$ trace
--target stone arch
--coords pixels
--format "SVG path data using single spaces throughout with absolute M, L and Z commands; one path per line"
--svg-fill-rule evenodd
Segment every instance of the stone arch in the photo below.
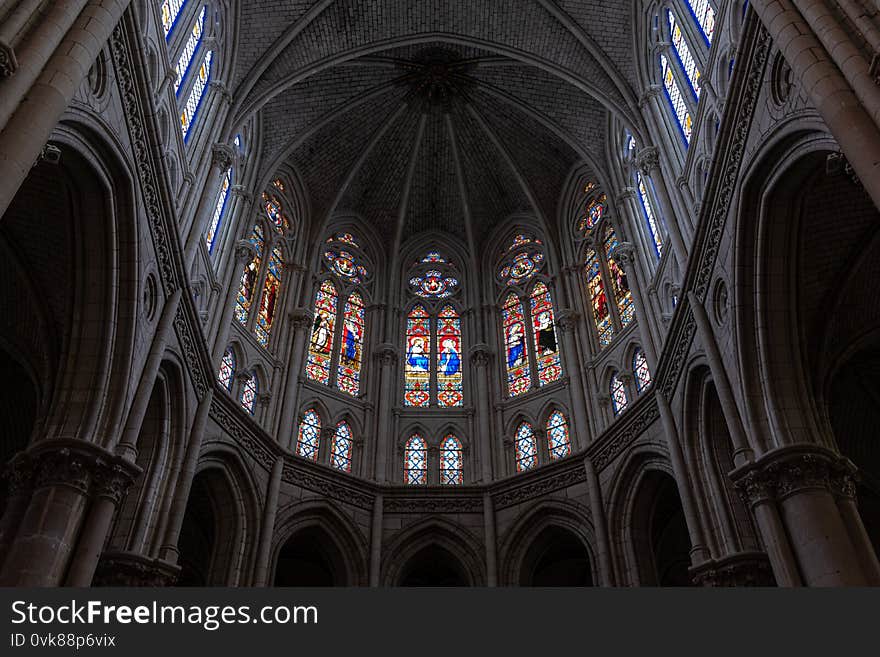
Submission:
M 422 577 L 421 573 L 416 576 L 412 569 L 430 563 L 433 558 L 442 565 L 444 577 L 449 577 L 448 583 L 440 582 L 440 586 L 483 586 L 486 580 L 482 546 L 469 532 L 459 525 L 441 518 L 429 518 L 412 525 L 398 533 L 383 550 L 381 580 L 385 586 L 401 586 L 410 577 Z M 423 578 L 420 583 L 412 583 L 408 585 L 432 585 Z
M 271 562 L 272 566 L 269 580 L 280 586 L 361 586 L 367 583 L 368 566 L 368 551 L 367 542 L 360 530 L 334 503 L 324 500 L 313 500 L 289 505 L 280 510 L 274 534 Z M 321 577 L 304 572 L 301 567 L 310 565 L 317 569 Z
M 550 500 L 534 504 L 519 518 L 507 533 L 499 548 L 499 584 L 510 586 L 549 585 L 555 586 L 568 585 L 592 585 L 599 581 L 592 521 L 588 510 L 575 502 Z M 568 562 L 568 566 L 579 571 L 573 579 L 557 576 L 563 573 L 546 573 L 549 577 L 546 584 L 539 583 L 536 578 L 543 562 L 548 567 L 551 561 L 558 563 Z M 573 536 L 583 551 L 583 555 L 573 554 L 570 540 Z M 558 542 L 562 549 L 553 554 L 554 543 Z

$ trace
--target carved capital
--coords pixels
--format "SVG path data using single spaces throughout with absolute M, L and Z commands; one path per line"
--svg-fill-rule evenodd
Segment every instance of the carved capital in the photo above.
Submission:
M 612 254 L 613 259 L 628 273 L 632 271 L 632 268 L 635 264 L 635 245 L 629 242 L 621 242 L 614 250 Z
M 469 356 L 472 363 L 477 367 L 488 367 L 492 361 L 493 353 L 490 347 L 487 344 L 479 343 L 472 346 L 469 351 Z
M 648 146 L 639 151 L 637 158 L 637 166 L 644 176 L 651 176 L 654 172 L 659 170 L 660 165 L 659 154 L 659 149 L 654 146 Z
M 627 187 L 617 195 L 616 201 L 620 206 L 630 201 L 634 201 L 636 198 L 636 193 L 635 189 L 631 187 Z
M 95 496 L 109 498 L 115 506 L 119 505 L 129 488 L 135 481 L 136 472 L 128 463 L 128 467 L 121 462 L 112 463 L 104 461 L 98 461 L 93 483 Z
M 638 101 L 638 105 L 640 109 L 644 109 L 647 105 L 660 95 L 661 87 L 658 85 L 651 85 L 640 97 Z
M 565 333 L 569 333 L 575 331 L 581 316 L 575 311 L 571 309 L 562 309 L 557 316 L 557 326 Z
M 304 308 L 297 308 L 288 313 L 288 318 L 292 325 L 295 331 L 304 331 L 310 328 L 314 319 L 314 314 L 310 309 Z
M 0 39 L 0 76 L 5 77 L 10 77 L 15 74 L 18 69 L 18 62 L 14 50 L 11 45 Z
M 230 190 L 233 196 L 237 197 L 241 199 L 245 202 L 249 204 L 253 201 L 253 194 L 249 191 L 242 185 L 233 185 Z
M 244 262 L 244 261 L 252 258 L 256 252 L 254 245 L 248 240 L 243 239 L 236 242 L 234 253 L 237 262 Z
M 260 405 L 266 407 L 271 403 L 272 397 L 272 392 L 263 392 L 258 395 L 258 401 Z
M 93 581 L 93 586 L 142 587 L 165 587 L 174 585 L 181 570 L 179 566 L 134 553 L 124 552 L 103 553 L 99 562 Z
M 398 359 L 398 350 L 395 345 L 388 343 L 383 343 L 378 345 L 374 351 L 374 358 L 382 367 L 390 367 L 396 364 Z
M 226 85 L 216 80 L 209 83 L 209 88 L 217 92 L 221 97 L 225 103 L 230 104 L 232 103 L 232 95 Z
M 235 151 L 229 144 L 221 143 L 217 143 L 212 146 L 212 165 L 218 167 L 223 172 L 227 171 L 232 166 L 235 156 Z

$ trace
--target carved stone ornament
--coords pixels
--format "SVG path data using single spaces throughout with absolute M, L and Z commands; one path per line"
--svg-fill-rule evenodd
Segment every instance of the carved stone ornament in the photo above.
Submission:
M 243 239 L 236 242 L 235 251 L 234 249 L 235 259 L 240 262 L 241 262 L 247 259 L 252 258 L 256 251 L 254 245 L 248 240 Z
M 381 366 L 390 367 L 396 364 L 398 359 L 398 350 L 395 345 L 388 343 L 384 343 L 377 345 L 374 351 L 374 358 Z
M 740 587 L 775 586 L 776 584 L 771 565 L 765 553 L 748 553 L 734 554 L 722 559 L 707 561 L 690 570 L 690 575 L 695 584 L 705 587 Z
M 779 501 L 796 494 L 812 490 L 825 490 L 836 497 L 855 498 L 856 469 L 851 461 L 823 447 L 812 445 L 796 445 L 771 451 L 753 463 L 747 464 L 730 474 L 744 502 L 752 506 L 771 501 Z
M 559 312 L 557 316 L 557 324 L 562 332 L 567 333 L 575 331 L 581 316 L 576 311 L 569 309 L 564 309 Z
M 304 331 L 310 328 L 314 319 L 314 316 L 311 310 L 306 308 L 297 308 L 289 313 L 288 317 L 295 331 Z
M 235 156 L 235 151 L 230 145 L 223 143 L 217 143 L 212 146 L 212 164 L 218 167 L 221 171 L 225 172 L 232 166 Z
M 479 343 L 472 346 L 469 351 L 469 356 L 472 363 L 477 367 L 487 367 L 491 364 L 493 353 L 489 345 L 483 343 Z
M 0 76 L 5 77 L 10 77 L 15 74 L 18 69 L 18 63 L 13 47 L 1 40 L 0 41 Z
M 181 570 L 179 566 L 139 554 L 128 552 L 114 552 L 102 554 L 93 579 L 93 586 L 138 587 L 167 587 L 175 584 Z
M 650 176 L 660 167 L 659 150 L 656 146 L 650 146 L 642 149 L 637 156 L 637 166 L 644 176 Z

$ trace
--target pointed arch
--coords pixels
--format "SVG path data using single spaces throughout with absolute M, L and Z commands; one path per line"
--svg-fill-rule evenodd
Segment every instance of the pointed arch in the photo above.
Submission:
M 337 315 L 338 299 L 338 293 L 336 287 L 330 279 L 325 279 L 315 294 L 314 309 L 314 317 L 308 351 L 307 366 L 307 375 L 309 379 L 328 386 L 330 381 L 332 349 Z
M 337 387 L 342 391 L 353 396 L 359 396 L 361 387 L 361 374 L 365 327 L 365 309 L 363 300 L 359 292 L 352 292 L 345 303 L 343 314 L 342 339 L 337 375 Z
M 538 281 L 533 287 L 530 297 L 531 318 L 533 326 L 534 345 L 538 382 L 539 387 L 561 380 L 562 372 L 562 366 L 555 325 L 555 317 L 551 294 L 546 284 L 542 281 Z
M 538 446 L 533 428 L 530 423 L 523 421 L 518 426 L 515 434 L 514 441 L 515 460 L 516 472 L 523 472 L 537 467 L 538 463 Z
M 321 416 L 315 408 L 311 407 L 303 413 L 299 426 L 295 450 L 297 455 L 310 460 L 316 461 L 318 457 L 322 425 Z
M 427 407 L 430 402 L 430 355 L 432 351 L 430 321 L 430 316 L 424 305 L 416 304 L 410 311 L 407 318 L 405 339 L 404 394 L 404 405 L 414 407 Z
M 405 447 L 404 456 L 404 483 L 411 485 L 427 485 L 428 463 L 428 454 L 427 443 L 420 433 L 415 433 L 408 440 Z
M 341 420 L 337 424 L 334 431 L 330 452 L 330 466 L 339 470 L 350 473 L 352 469 L 353 434 L 350 426 L 345 420 Z
M 549 416 L 546 423 L 546 428 L 549 456 L 551 460 L 563 458 L 569 455 L 571 451 L 570 435 L 568 422 L 565 415 L 560 410 L 556 409 Z
M 526 335 L 525 318 L 522 302 L 512 291 L 506 298 L 503 304 L 501 318 L 504 337 L 505 355 L 505 361 L 507 376 L 507 389 L 510 396 L 518 396 L 529 390 L 531 386 L 531 372 Z
M 450 433 L 446 435 L 441 444 L 440 455 L 440 485 L 459 485 L 463 483 L 463 449 L 461 441 L 455 434 Z

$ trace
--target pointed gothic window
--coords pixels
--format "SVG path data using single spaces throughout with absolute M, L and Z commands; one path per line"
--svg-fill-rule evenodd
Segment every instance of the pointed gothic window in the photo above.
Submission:
M 227 211 L 228 201 L 233 179 L 233 167 L 231 166 L 226 172 L 220 186 L 209 225 L 205 235 L 205 241 L 209 254 L 213 254 L 215 245 L 222 225 L 223 219 Z M 241 153 L 242 145 L 241 135 L 237 135 L 233 142 L 236 151 Z
M 297 437 L 296 450 L 296 454 L 304 458 L 311 460 L 316 461 L 318 457 L 320 443 L 321 425 L 321 418 L 315 409 L 309 409 L 304 414 L 300 423 Z
M 187 77 L 194 57 L 202 42 L 204 23 L 207 10 L 207 6 L 203 6 L 193 25 L 191 32 L 181 52 L 177 62 L 176 71 L 176 79 L 174 84 L 175 94 L 179 94 L 181 86 Z
M 211 70 L 213 55 L 213 51 L 209 50 L 205 55 L 189 95 L 180 115 L 181 130 L 185 141 L 187 141 L 191 133 L 191 129 L 196 119 L 204 98 L 204 93 L 208 86 L 211 76 Z
M 562 373 L 561 362 L 556 333 L 553 306 L 550 293 L 546 285 L 542 281 L 535 284 L 531 296 L 531 315 L 533 327 L 534 345 L 539 387 L 560 380 Z
M 689 144 L 693 129 L 693 120 L 671 65 L 666 56 L 661 54 L 660 59 L 661 75 L 666 96 L 671 110 L 676 120 L 685 143 Z
M 600 348 L 610 344 L 614 334 L 614 328 L 609 311 L 607 297 L 602 277 L 601 267 L 594 249 L 590 248 L 587 252 L 585 275 L 587 287 L 590 299 L 590 304 L 594 321 L 597 330 Z
M 691 11 L 694 19 L 706 41 L 710 46 L 714 35 L 715 25 L 715 12 L 709 0 L 686 0 L 686 3 Z
M 629 402 L 625 386 L 618 373 L 615 372 L 611 378 L 610 383 L 610 393 L 612 406 L 614 414 L 617 415 L 627 408 Z
M 277 246 L 273 248 L 264 282 L 259 312 L 254 330 L 258 342 L 264 347 L 268 346 L 269 338 L 275 315 L 281 284 L 283 266 L 281 248 Z
M 516 294 L 509 293 L 502 309 L 502 325 L 504 334 L 505 356 L 507 375 L 507 388 L 510 396 L 517 396 L 527 391 L 531 385 L 531 371 L 526 338 L 525 321 L 523 306 Z
M 337 310 L 338 300 L 336 288 L 331 280 L 324 280 L 316 295 L 314 306 L 315 310 L 309 346 L 307 365 L 307 376 L 312 380 L 327 385 L 330 381 L 330 367 Z
M 523 422 L 519 426 L 516 432 L 514 443 L 516 471 L 523 472 L 532 469 L 537 466 L 538 462 L 537 449 L 537 443 L 532 426 L 528 422 Z
M 607 224 L 605 230 L 604 248 L 610 281 L 610 286 L 613 291 L 615 301 L 617 305 L 618 316 L 622 327 L 628 326 L 634 318 L 635 312 L 633 298 L 625 271 L 617 263 L 614 257 L 619 244 L 616 234 L 612 226 Z
M 232 386 L 236 363 L 233 349 L 230 346 L 225 352 L 222 358 L 218 374 L 218 380 L 223 387 L 228 391 L 230 391 Z
M 407 321 L 404 377 L 405 375 L 404 402 L 406 406 L 425 407 L 430 404 L 430 355 L 432 351 L 431 342 L 430 316 L 424 306 L 417 304 L 409 313 Z
M 438 313 L 437 338 L 437 368 L 436 372 L 438 405 L 442 407 L 460 407 L 463 403 L 462 346 L 461 337 L 461 322 L 458 314 L 452 305 L 447 305 Z
M 638 393 L 640 394 L 651 384 L 652 379 L 646 356 L 642 349 L 637 349 L 633 356 L 633 372 L 635 379 Z
M 164 0 L 161 5 L 160 12 L 163 29 L 166 40 L 169 39 L 181 11 L 186 4 L 188 0 Z
M 349 297 L 345 305 L 343 314 L 342 339 L 337 377 L 337 382 L 339 389 L 353 396 L 357 396 L 360 391 L 360 381 L 365 322 L 365 314 L 364 305 L 360 294 L 354 292 Z
M 449 434 L 444 439 L 441 445 L 440 480 L 441 485 L 459 485 L 463 483 L 463 452 L 461 443 L 455 435 Z
M 241 406 L 249 413 L 253 415 L 255 411 L 255 404 L 258 391 L 258 382 L 255 372 L 249 372 L 242 386 L 240 400 Z
M 330 461 L 330 465 L 335 468 L 344 472 L 351 472 L 352 466 L 352 455 L 353 441 L 352 432 L 349 426 L 345 421 L 341 421 L 336 426 L 331 446 Z
M 428 453 L 426 441 L 419 434 L 415 434 L 409 438 L 405 446 L 404 480 L 406 484 L 413 485 L 423 485 L 427 484 L 427 457 Z
M 699 99 L 701 89 L 700 84 L 700 79 L 701 75 L 699 69 L 688 45 L 687 40 L 671 9 L 667 9 L 666 12 L 673 49 L 678 63 L 686 78 L 695 97 Z
M 560 410 L 555 410 L 548 418 L 546 427 L 548 443 L 548 448 L 550 459 L 554 460 L 568 456 L 570 453 L 570 438 L 568 424 L 564 414 Z
M 250 311 L 254 301 L 254 297 L 258 290 L 258 279 L 260 272 L 264 242 L 263 230 L 260 224 L 256 224 L 250 240 L 253 250 L 253 256 L 251 262 L 247 264 L 241 278 L 234 315 L 242 325 L 246 326 L 250 316 Z

